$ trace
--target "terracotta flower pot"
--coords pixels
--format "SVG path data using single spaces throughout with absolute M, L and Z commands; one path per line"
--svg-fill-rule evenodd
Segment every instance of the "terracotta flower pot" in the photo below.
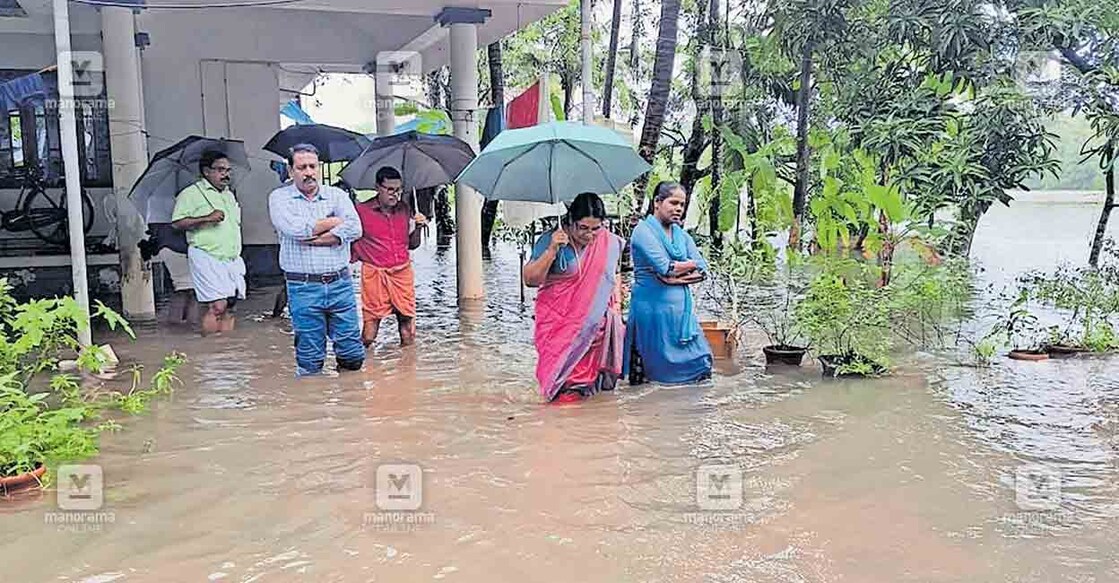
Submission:
M 730 326 L 714 321 L 701 321 L 700 326 L 711 348 L 714 359 L 727 359 L 732 358 L 737 348 L 737 339 Z
M 39 488 L 41 484 L 41 479 L 46 471 L 46 466 L 40 463 L 35 470 L 14 476 L 0 477 L 0 496 L 6 496 L 25 491 Z
M 1039 350 L 1011 350 L 1008 355 L 1012 360 L 1027 361 L 1041 361 L 1049 359 L 1049 355 L 1047 352 Z
M 771 345 L 763 347 L 763 352 L 766 358 L 766 365 L 772 365 L 777 364 L 795 366 L 800 366 L 808 348 L 783 345 Z

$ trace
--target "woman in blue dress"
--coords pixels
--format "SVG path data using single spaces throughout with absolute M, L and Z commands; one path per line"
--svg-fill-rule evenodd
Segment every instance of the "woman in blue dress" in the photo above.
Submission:
M 624 352 L 623 374 L 628 375 L 631 385 L 649 381 L 668 384 L 686 384 L 710 378 L 712 366 L 712 352 L 697 320 L 691 285 L 702 281 L 708 268 L 692 237 L 681 228 L 686 202 L 684 189 L 676 182 L 662 182 L 655 188 L 652 213 L 637 224 L 631 238 L 631 248 L 634 267 L 634 281 L 629 311 Z

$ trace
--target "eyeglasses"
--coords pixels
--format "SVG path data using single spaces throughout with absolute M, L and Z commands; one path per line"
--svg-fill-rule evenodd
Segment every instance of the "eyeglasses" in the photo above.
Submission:
M 388 194 L 398 194 L 402 192 L 403 188 L 402 186 L 398 186 L 392 187 L 382 185 L 378 185 L 378 189 Z
M 589 227 L 585 225 L 580 223 L 576 223 L 575 226 L 576 230 L 580 232 L 596 232 L 602 228 L 602 224 L 600 223 L 592 227 Z
M 210 169 L 216 172 L 221 173 L 229 173 L 232 171 L 232 167 L 226 166 L 221 167 L 217 166 L 211 166 Z

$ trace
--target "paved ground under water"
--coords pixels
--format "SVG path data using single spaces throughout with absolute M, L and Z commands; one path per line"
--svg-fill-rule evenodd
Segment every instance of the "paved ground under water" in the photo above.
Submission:
M 401 351 L 389 329 L 362 373 L 296 381 L 288 323 L 261 317 L 271 306 L 271 292 L 256 293 L 243 307 L 237 333 L 203 341 L 188 331 L 144 330 L 139 342 L 114 344 L 122 359 L 153 364 L 168 349 L 189 355 L 176 395 L 101 440 L 105 501 L 88 524 L 63 523 L 53 490 L 35 499 L 0 504 L 2 571 L 14 581 L 448 581 L 1067 582 L 1119 582 L 1119 463 L 1119 357 L 1025 363 L 1001 360 L 989 371 L 955 367 L 925 356 L 906 360 L 896 376 L 879 380 L 821 381 L 817 367 L 767 373 L 755 341 L 708 385 L 687 388 L 625 387 L 572 407 L 542 407 L 534 386 L 530 311 L 519 302 L 516 254 L 502 251 L 488 267 L 486 306 L 461 314 L 455 305 L 453 254 L 418 251 L 419 347 Z M 983 224 L 974 253 L 995 281 L 1026 268 L 1085 256 L 1095 206 L 1018 203 L 994 210 Z M 382 485 L 423 485 L 420 498 L 378 499 L 378 465 L 419 466 L 381 468 Z M 735 491 L 741 483 L 742 504 L 710 495 Z

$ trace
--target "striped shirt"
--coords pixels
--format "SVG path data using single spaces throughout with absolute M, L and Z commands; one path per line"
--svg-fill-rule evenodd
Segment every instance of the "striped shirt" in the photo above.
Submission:
M 285 273 L 324 274 L 338 271 L 348 267 L 350 263 L 350 245 L 362 235 L 360 220 L 350 198 L 343 190 L 325 185 L 320 185 L 315 197 L 307 198 L 292 183 L 275 189 L 269 196 L 269 206 L 271 221 L 277 232 L 280 245 L 280 267 Z M 315 223 L 320 220 L 335 216 L 343 218 L 344 223 L 329 231 L 341 240 L 341 244 L 329 247 L 312 246 L 305 243 L 311 239 Z

